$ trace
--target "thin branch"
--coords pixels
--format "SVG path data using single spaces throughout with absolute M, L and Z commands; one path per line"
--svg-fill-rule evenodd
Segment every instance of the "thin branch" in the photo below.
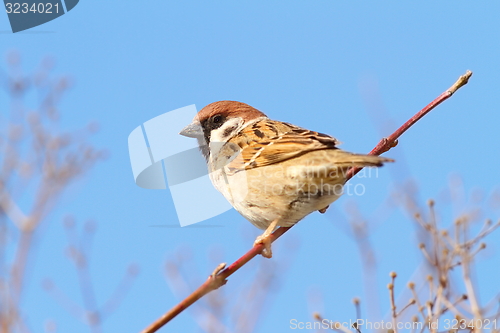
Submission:
M 116 310 L 119 304 L 121 304 L 123 299 L 130 289 L 135 276 L 138 274 L 139 270 L 136 265 L 132 264 L 128 268 L 121 281 L 116 287 L 112 294 L 104 304 L 99 312 L 101 314 L 101 318 L 104 319 Z
M 29 218 L 20 208 L 10 196 L 7 191 L 0 190 L 0 209 L 12 220 L 14 224 L 18 229 L 22 231 L 26 231 L 27 227 L 29 224 Z
M 390 273 L 391 279 L 391 283 L 389 283 L 387 287 L 389 291 L 391 308 L 392 316 L 391 314 L 392 319 L 392 323 L 393 331 L 397 333 L 397 328 L 396 330 L 397 324 L 397 308 L 396 308 L 394 292 L 395 279 L 397 275 L 394 271 Z
M 414 299 L 410 299 L 408 303 L 396 314 L 396 317 L 398 317 L 407 309 L 411 306 L 415 304 L 416 302 L 416 300 Z
M 151 333 L 155 332 L 195 302 L 213 290 L 215 290 L 227 283 L 226 279 L 253 258 L 262 252 L 264 248 L 263 244 L 256 244 L 248 252 L 229 266 L 225 268 L 225 264 L 220 264 L 216 269 L 201 286 L 179 303 L 141 332 L 144 333 Z M 372 155 L 381 155 L 397 145 L 398 138 L 419 120 L 437 106 L 453 95 L 456 91 L 467 83 L 472 74 L 472 71 L 468 71 L 460 77 L 453 85 L 425 107 L 417 113 L 387 138 L 383 138 L 369 154 Z M 292 227 L 280 227 L 270 235 L 271 242 L 275 241 Z M 347 174 L 347 180 L 349 180 L 363 168 L 351 168 Z
M 446 297 L 443 297 L 443 302 L 446 306 L 456 317 L 463 318 L 467 318 L 467 316 L 459 310 L 456 307 L 456 306 L 459 302 L 463 300 L 463 298 L 460 298 L 459 301 L 455 302 L 455 304 L 451 303 Z
M 477 236 L 470 240 L 465 243 L 465 246 L 471 246 L 478 242 L 480 240 L 484 238 L 489 234 L 496 230 L 499 226 L 500 228 L 500 219 L 498 222 L 493 225 L 489 224 L 486 224 L 490 226 L 486 228 L 481 231 L 480 232 Z
M 424 320 L 426 318 L 425 314 L 423 310 L 423 306 L 420 301 L 417 293 L 415 289 L 415 283 L 411 282 L 409 282 L 408 285 L 408 287 L 411 291 L 417 306 L 418 311 Z
M 417 113 L 387 138 L 383 138 L 369 154 L 372 155 L 380 155 L 388 151 L 398 144 L 398 138 L 419 120 L 436 107 L 454 94 L 458 89 L 467 84 L 469 79 L 472 75 L 472 72 L 468 70 L 464 75 L 460 76 L 458 80 L 448 89 L 429 104 Z M 347 179 L 351 178 L 363 168 L 352 168 L 347 175 Z
M 334 322 L 332 323 L 331 323 L 329 328 L 333 331 L 337 331 L 345 333 L 353 333 L 353 332 L 339 322 Z M 321 323 L 323 323 L 324 318 L 318 313 L 315 313 L 313 316 L 315 320 Z M 355 327 L 358 332 L 359 332 L 359 328 Z

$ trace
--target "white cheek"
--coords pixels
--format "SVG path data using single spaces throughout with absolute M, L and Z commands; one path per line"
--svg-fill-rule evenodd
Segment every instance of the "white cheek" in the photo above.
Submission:
M 234 118 L 227 121 L 219 128 L 211 131 L 209 147 L 210 149 L 210 158 L 212 161 L 213 166 L 217 169 L 225 165 L 231 161 L 226 158 L 223 155 L 228 153 L 227 149 L 223 152 L 221 152 L 224 148 L 228 148 L 227 144 L 228 140 L 241 130 L 244 122 L 242 118 Z
M 224 143 L 228 141 L 228 139 L 241 130 L 243 123 L 243 119 L 239 118 L 233 118 L 228 120 L 219 128 L 212 131 L 210 137 L 210 143 Z

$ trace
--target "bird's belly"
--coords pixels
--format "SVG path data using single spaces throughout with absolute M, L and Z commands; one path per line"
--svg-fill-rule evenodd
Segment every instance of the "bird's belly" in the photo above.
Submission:
M 278 201 L 275 196 L 271 196 L 259 194 L 255 195 L 249 193 L 248 200 L 239 202 L 234 205 L 235 209 L 253 224 L 260 229 L 266 229 L 273 220 L 279 219 L 278 226 L 290 227 L 311 213 L 318 210 L 325 208 L 339 197 L 339 195 L 323 195 L 320 197 L 316 196 L 313 198 L 306 195 L 300 196 L 295 196 L 281 195 Z
M 264 229 L 275 219 L 279 219 L 279 226 L 291 226 L 299 221 L 309 214 L 317 210 L 323 209 L 337 199 L 342 193 L 345 178 L 341 175 L 332 177 L 316 174 L 308 169 L 301 168 L 297 170 L 296 166 L 284 163 L 277 165 L 271 165 L 232 174 L 221 171 L 217 176 L 213 175 L 214 184 L 223 194 L 236 210 L 252 223 L 259 228 Z M 214 181 L 216 176 L 219 181 Z

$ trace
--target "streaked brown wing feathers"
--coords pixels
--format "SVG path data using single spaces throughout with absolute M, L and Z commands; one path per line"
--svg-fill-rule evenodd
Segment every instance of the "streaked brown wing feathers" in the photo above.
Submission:
M 231 171 L 236 172 L 264 166 L 280 162 L 297 157 L 312 151 L 327 149 L 336 149 L 339 142 L 334 138 L 328 135 L 308 130 L 289 124 L 266 119 L 244 129 L 241 133 L 240 140 L 234 143 L 238 144 L 242 150 L 239 156 L 231 162 L 228 166 Z

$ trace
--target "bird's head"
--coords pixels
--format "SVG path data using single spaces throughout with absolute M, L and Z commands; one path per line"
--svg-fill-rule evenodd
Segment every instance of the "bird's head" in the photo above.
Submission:
M 259 118 L 266 117 L 266 115 L 260 111 L 247 104 L 235 101 L 219 101 L 210 104 L 201 109 L 190 124 L 181 130 L 180 134 L 187 137 L 196 138 L 204 156 L 208 159 L 210 153 L 209 146 L 212 142 L 222 144 L 228 141 L 234 136 L 243 128 L 253 121 Z

